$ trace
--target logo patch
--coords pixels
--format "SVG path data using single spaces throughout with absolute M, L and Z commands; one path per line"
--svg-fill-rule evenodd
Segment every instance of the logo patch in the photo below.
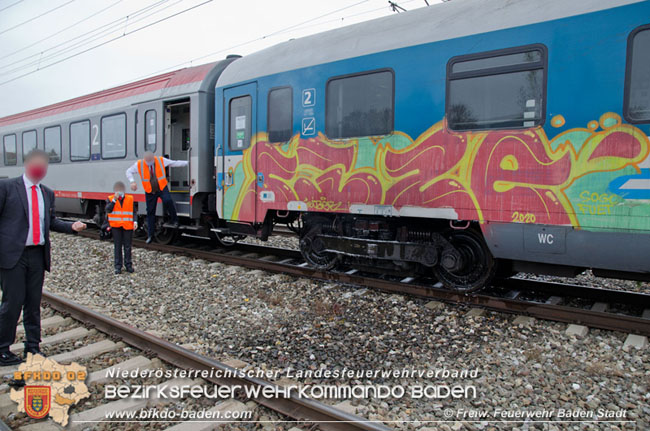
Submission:
M 39 419 L 46 417 L 50 411 L 51 403 L 51 387 L 47 386 L 25 386 L 24 391 L 24 405 L 26 414 L 32 418 Z

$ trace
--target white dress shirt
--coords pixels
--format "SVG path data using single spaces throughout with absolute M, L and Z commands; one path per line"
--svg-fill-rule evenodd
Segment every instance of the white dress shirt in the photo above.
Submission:
M 45 244 L 44 230 L 45 216 L 44 199 L 40 184 L 35 184 L 23 173 L 23 182 L 24 182 L 27 195 L 28 207 L 28 211 L 29 229 L 26 241 L 26 246 L 43 245 Z M 40 219 L 39 226 L 40 224 L 40 240 L 39 244 L 34 244 L 33 239 L 33 234 L 32 211 L 33 206 L 32 199 L 32 186 L 35 185 L 36 187 L 38 199 L 38 207 Z
M 188 165 L 188 161 L 175 160 L 171 160 L 163 157 L 163 161 L 164 167 L 183 167 Z M 134 182 L 135 175 L 139 175 L 137 164 L 139 162 L 135 162 L 133 165 L 128 168 L 126 172 L 126 176 L 129 182 Z M 153 175 L 155 171 L 155 160 L 149 167 L 150 171 Z

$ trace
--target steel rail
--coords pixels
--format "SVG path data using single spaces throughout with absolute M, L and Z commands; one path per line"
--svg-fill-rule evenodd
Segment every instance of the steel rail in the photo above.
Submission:
M 257 378 L 237 375 L 237 369 L 205 356 L 196 353 L 124 323 L 48 291 L 43 291 L 43 301 L 57 311 L 66 314 L 111 336 L 117 337 L 126 343 L 147 352 L 151 352 L 162 360 L 183 369 L 192 370 L 220 370 L 222 376 L 210 376 L 204 379 L 218 385 L 239 385 L 247 387 L 278 387 L 275 383 Z M 267 398 L 262 396 L 252 399 L 256 402 L 284 415 L 299 421 L 318 425 L 320 429 L 332 431 L 363 430 L 368 431 L 388 431 L 392 429 L 377 421 L 370 421 L 365 419 L 312 399 L 300 397 L 291 392 L 290 397 Z
M 452 303 L 477 306 L 501 312 L 523 314 L 542 319 L 581 324 L 596 328 L 646 335 L 650 335 L 650 319 L 642 317 L 612 312 L 595 310 L 559 304 L 546 303 L 534 300 L 524 300 L 518 297 L 510 298 L 492 294 L 491 289 L 470 294 L 439 288 L 414 282 L 408 283 L 346 272 L 324 271 L 312 268 L 303 263 L 299 265 L 281 261 L 273 261 L 234 254 L 235 248 L 224 252 L 153 243 L 147 244 L 142 241 L 134 241 L 134 245 L 152 250 L 189 256 L 215 262 L 274 272 L 351 284 L 390 292 L 403 294 Z M 535 292 L 559 296 L 563 298 L 576 298 L 607 302 L 617 305 L 632 305 L 638 308 L 650 308 L 650 295 L 626 291 L 596 288 L 577 285 L 515 278 L 506 279 L 501 286 L 511 290 L 518 290 L 522 293 Z M 295 256 L 300 260 L 298 251 L 259 246 L 258 253 L 254 245 L 247 244 L 246 251 L 258 254 L 269 254 L 276 250 L 283 250 L 282 256 Z

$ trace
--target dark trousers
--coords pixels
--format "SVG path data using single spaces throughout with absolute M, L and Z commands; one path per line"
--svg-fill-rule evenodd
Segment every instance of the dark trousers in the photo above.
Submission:
M 121 228 L 111 228 L 114 242 L 114 261 L 115 269 L 121 269 L 123 265 L 127 268 L 132 268 L 132 244 L 133 230 L 128 230 Z
M 148 236 L 153 237 L 155 232 L 156 210 L 158 197 L 162 200 L 163 206 L 163 210 L 168 212 L 171 218 L 171 223 L 176 223 L 178 220 L 174 202 L 167 186 L 163 190 L 156 193 L 145 193 L 146 201 L 148 231 Z
M 0 351 L 7 351 L 15 341 L 16 329 L 21 310 L 23 311 L 23 323 L 25 330 L 25 349 L 38 348 L 41 339 L 40 308 L 45 267 L 43 246 L 25 248 L 17 264 L 12 269 L 0 269 L 2 292 L 2 301 L 0 307 Z

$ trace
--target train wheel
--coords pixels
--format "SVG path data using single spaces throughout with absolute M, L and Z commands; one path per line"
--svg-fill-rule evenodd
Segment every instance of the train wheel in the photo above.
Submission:
M 178 235 L 178 231 L 176 229 L 166 228 L 162 228 L 157 230 L 155 236 L 157 242 L 166 245 L 170 244 L 175 241 Z
M 299 246 L 303 258 L 313 267 L 323 270 L 328 270 L 333 268 L 338 262 L 339 258 L 337 254 L 324 251 L 325 246 L 318 236 L 321 231 L 320 225 L 316 225 L 303 231 L 307 232 L 301 235 Z
M 221 247 L 231 247 L 237 244 L 237 242 L 247 237 L 243 235 L 223 235 L 219 233 L 215 232 L 210 232 L 210 236 L 216 246 Z
M 156 222 L 155 234 L 155 238 L 158 243 L 166 245 L 170 244 L 176 240 L 179 236 L 179 230 L 163 226 L 167 223 L 164 219 L 158 218 Z
M 445 262 L 444 255 L 439 264 L 433 268 L 434 274 L 446 288 L 463 292 L 474 292 L 486 286 L 493 278 L 497 269 L 497 265 L 488 248 L 480 235 L 471 230 L 452 231 L 447 238 L 460 254 L 460 262 Z

